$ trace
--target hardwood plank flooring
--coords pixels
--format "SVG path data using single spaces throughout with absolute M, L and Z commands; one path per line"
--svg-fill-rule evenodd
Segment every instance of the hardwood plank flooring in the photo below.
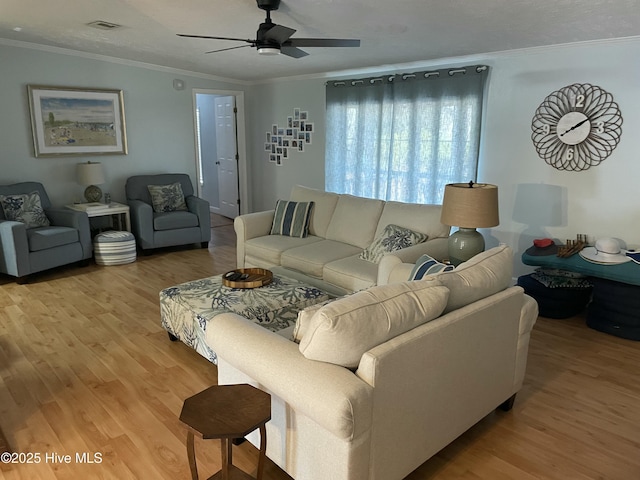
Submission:
M 177 419 L 184 399 L 216 383 L 216 367 L 180 342 L 170 342 L 159 321 L 158 292 L 169 286 L 224 272 L 235 267 L 235 238 L 232 226 L 213 227 L 213 238 L 208 250 L 185 247 L 165 249 L 148 256 L 139 256 L 135 263 L 119 266 L 66 267 L 38 275 L 27 285 L 18 285 L 8 277 L 0 277 L 0 426 L 12 451 L 22 454 L 40 454 L 40 464 L 0 464 L 0 480 L 120 479 L 190 479 L 185 444 L 187 432 Z M 533 330 L 526 379 L 512 411 L 492 413 L 406 478 L 412 480 L 487 479 L 629 480 L 640 476 L 640 344 L 590 330 L 580 316 L 566 320 L 539 319 Z M 200 476 L 206 478 L 220 468 L 220 442 L 195 440 Z M 234 463 L 254 475 L 257 464 L 257 450 L 247 443 L 234 448 Z M 271 462 L 266 462 L 265 480 L 285 480 L 289 477 Z M 76 454 L 96 463 L 77 462 Z M 71 455 L 70 463 L 59 460 L 65 455 Z

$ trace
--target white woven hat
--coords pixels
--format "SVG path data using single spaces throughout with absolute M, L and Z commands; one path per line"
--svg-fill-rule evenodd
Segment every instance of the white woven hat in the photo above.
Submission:
M 594 247 L 586 247 L 579 253 L 584 259 L 593 263 L 604 264 L 619 264 L 627 262 L 631 260 L 631 258 L 625 255 L 625 251 L 621 249 L 619 240 L 612 238 L 606 237 L 597 240 Z

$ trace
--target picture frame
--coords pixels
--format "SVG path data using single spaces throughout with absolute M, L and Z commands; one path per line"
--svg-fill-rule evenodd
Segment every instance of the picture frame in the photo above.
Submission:
M 284 161 L 296 156 L 295 152 L 304 153 L 307 146 L 312 145 L 312 137 L 315 131 L 314 123 L 310 120 L 308 112 L 297 107 L 293 109 L 293 115 L 286 116 L 286 123 L 284 127 L 277 124 L 272 124 L 271 131 L 267 130 L 266 135 L 266 141 L 264 148 L 270 162 L 274 162 L 278 166 L 284 165 Z
M 106 155 L 128 154 L 123 94 L 123 90 L 33 85 L 27 85 L 35 157 Z

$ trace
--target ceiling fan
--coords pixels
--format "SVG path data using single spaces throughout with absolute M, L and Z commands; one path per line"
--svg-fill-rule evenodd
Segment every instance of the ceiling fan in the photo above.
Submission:
M 276 55 L 281 53 L 294 58 L 301 58 L 309 54 L 297 47 L 360 47 L 360 40 L 352 39 L 331 39 L 309 38 L 290 38 L 297 30 L 272 23 L 270 12 L 279 9 L 280 0 L 256 0 L 258 8 L 266 11 L 266 19 L 258 28 L 255 40 L 250 39 L 182 34 L 176 34 L 182 37 L 238 41 L 248 43 L 244 45 L 210 51 L 205 53 L 213 53 L 247 47 L 256 47 L 260 55 Z

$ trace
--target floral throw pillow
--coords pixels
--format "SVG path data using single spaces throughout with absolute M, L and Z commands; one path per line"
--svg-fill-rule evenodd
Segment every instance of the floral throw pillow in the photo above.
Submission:
M 20 222 L 25 224 L 27 228 L 44 227 L 49 226 L 50 222 L 43 209 L 38 192 L 36 191 L 26 194 L 0 195 L 0 203 L 3 209 L 4 215 L 7 220 Z
M 188 210 L 180 182 L 167 185 L 148 185 L 147 187 L 151 196 L 154 211 L 159 213 L 163 212 L 182 211 Z
M 401 249 L 424 242 L 428 239 L 428 235 L 392 224 L 388 224 L 385 228 L 373 242 L 360 254 L 359 258 L 375 263 L 379 263 L 383 255 Z

